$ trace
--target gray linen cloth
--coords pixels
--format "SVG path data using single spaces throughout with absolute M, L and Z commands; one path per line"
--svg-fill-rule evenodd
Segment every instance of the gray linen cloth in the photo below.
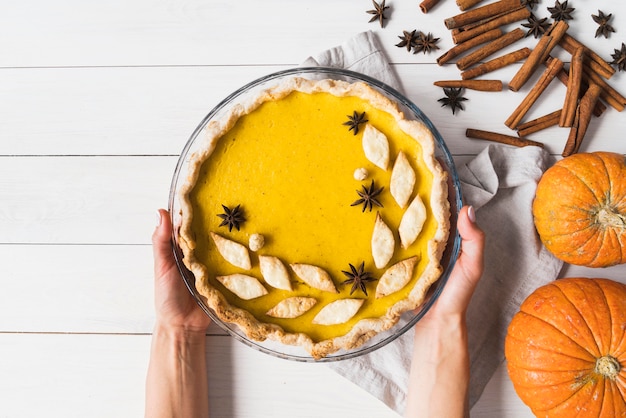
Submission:
M 515 148 L 490 144 L 470 162 L 458 169 L 465 203 L 476 208 L 477 222 L 486 233 L 485 270 L 468 309 L 468 333 L 471 367 L 470 390 L 470 406 L 478 400 L 485 386 L 504 359 L 504 340 L 509 322 L 523 300 L 536 288 L 555 279 L 563 264 L 550 254 L 541 243 L 534 229 L 531 207 L 537 183 L 542 174 L 553 162 L 549 154 L 539 147 Z M 361 387 L 400 414 L 404 413 L 414 333 L 411 329 L 398 339 L 382 348 L 357 358 L 327 364 L 330 368 Z M 344 68 L 363 73 L 378 79 L 401 91 L 401 86 L 373 32 L 369 31 L 357 35 L 343 44 L 306 59 L 302 66 L 327 66 Z

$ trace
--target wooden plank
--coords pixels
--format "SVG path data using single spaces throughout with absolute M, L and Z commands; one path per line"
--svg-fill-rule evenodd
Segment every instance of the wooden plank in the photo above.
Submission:
M 428 14 L 421 13 L 417 4 L 397 3 L 387 12 L 388 20 L 382 30 L 377 22 L 367 23 L 371 16 L 364 12 L 373 6 L 367 2 L 358 4 L 352 1 L 320 0 L 303 6 L 300 2 L 287 2 L 276 0 L 237 2 L 218 0 L 209 3 L 198 0 L 151 2 L 147 0 L 125 1 L 115 0 L 104 3 L 87 3 L 76 0 L 65 0 L 53 2 L 39 1 L 24 3 L 15 2 L 4 5 L 0 21 L 0 35 L 12 41 L 3 44 L 0 59 L 0 67 L 183 65 L 252 65 L 298 64 L 310 55 L 339 44 L 356 33 L 371 30 L 379 34 L 391 60 L 396 63 L 434 63 L 438 54 L 414 54 L 396 46 L 403 31 L 420 30 L 440 38 L 441 53 L 453 45 L 450 32 L 444 27 L 443 20 L 456 14 L 460 11 L 453 2 L 442 2 Z M 611 45 L 600 38 L 594 38 L 595 24 L 591 19 L 578 19 L 570 30 L 572 35 L 582 40 L 608 59 L 612 51 Z M 580 4 L 576 6 L 576 15 L 587 16 L 598 12 L 594 4 Z M 533 46 L 532 36 L 518 44 Z
M 169 187 L 178 157 L 0 157 L 0 195 L 3 203 L 0 207 L 0 243 L 99 244 L 149 244 L 155 221 L 156 208 L 167 206 Z
M 6 69 L 0 83 L 0 113 L 6 115 L 0 123 L 0 155 L 178 155 L 191 134 L 207 113 L 225 97 L 241 86 L 270 72 L 286 69 L 282 66 L 264 67 L 139 67 Z
M 0 334 L 0 345 L 4 349 L 0 361 L 0 390 L 3 395 L 2 416 L 107 417 L 142 416 L 144 407 L 144 387 L 150 347 L 150 336 L 51 334 Z M 323 365 L 292 362 L 272 357 L 249 348 L 231 338 L 218 336 L 207 338 L 207 350 L 210 414 L 216 417 L 319 417 L 321 413 L 330 418 L 354 418 L 366 416 L 390 418 L 399 416 L 379 401 Z M 25 402 L 34 396 L 37 402 Z
M 4 71 L 0 86 L 0 111 L 4 116 L 0 124 L 0 136 L 7 139 L 0 142 L 0 155 L 178 155 L 192 132 L 205 115 L 224 98 L 239 87 L 259 77 L 288 67 L 245 66 L 241 67 L 67 68 L 35 69 L 9 69 Z M 472 128 L 517 135 L 504 125 L 504 121 L 523 99 L 525 93 L 465 91 L 464 110 L 454 115 L 437 100 L 444 96 L 443 89 L 432 85 L 437 80 L 458 78 L 458 72 L 454 66 L 439 67 L 433 64 L 426 66 L 421 65 L 398 65 L 393 67 L 401 80 L 405 94 L 419 107 L 438 129 L 453 154 L 476 154 L 488 144 L 484 141 L 465 138 L 465 129 Z M 599 150 L 623 152 L 618 134 L 626 127 L 626 117 L 610 108 L 601 118 L 594 118 L 581 150 Z M 527 116 L 529 120 L 562 107 L 566 88 L 555 82 Z M 551 153 L 560 156 L 569 133 L 569 129 L 554 127 L 533 135 L 529 138 L 544 143 Z M 512 77 L 518 66 L 501 70 L 500 76 Z M 621 83 L 626 92 L 626 78 Z
M 506 360 L 498 368 L 484 390 L 483 394 L 471 410 L 471 416 L 482 417 L 521 418 L 532 418 L 536 416 L 531 411 L 521 400 L 517 395 L 509 378 L 506 368 Z
M 171 180 L 178 157 L 95 157 L 0 157 L 0 196 L 4 204 L 0 207 L 0 244 L 84 244 L 149 245 L 154 226 L 156 208 L 167 207 Z
M 153 260 L 151 245 L 1 245 L 0 250 L 0 264 L 2 268 L 3 290 L 0 294 L 0 332 L 59 333 L 131 333 L 150 334 L 154 326 L 153 281 Z M 207 331 L 208 335 L 228 335 L 213 323 Z
M 148 245 L 2 245 L 0 249 L 0 264 L 2 268 L 3 290 L 0 294 L 0 332 L 81 333 L 151 333 L 154 322 L 152 260 L 152 248 Z M 626 264 L 598 270 L 576 266 L 565 266 L 559 277 L 598 277 L 607 278 L 626 284 Z M 207 332 L 212 335 L 226 335 L 215 323 Z
M 434 32 L 446 40 L 441 43 L 453 44 L 441 21 L 421 13 L 417 5 L 398 3 L 388 14 L 389 18 L 384 30 L 376 23 L 368 23 L 370 16 L 364 12 L 372 8 L 371 2 L 358 4 L 351 1 L 322 0 L 304 6 L 299 2 L 286 2 L 279 0 L 236 2 L 225 0 L 206 2 L 198 0 L 151 2 L 147 0 L 125 1 L 115 0 L 102 4 L 89 4 L 76 0 L 65 0 L 54 2 L 37 1 L 26 4 L 6 4 L 0 19 L 1 34 L 12 42 L 4 44 L 0 56 L 0 67 L 78 66 L 193 65 L 274 65 L 278 63 L 296 65 L 310 55 L 339 44 L 356 33 L 368 30 L 378 30 L 394 62 L 434 62 L 434 55 L 414 55 L 394 46 L 403 30 L 417 29 Z M 441 16 L 451 15 L 456 8 L 454 4 L 443 4 L 439 9 Z

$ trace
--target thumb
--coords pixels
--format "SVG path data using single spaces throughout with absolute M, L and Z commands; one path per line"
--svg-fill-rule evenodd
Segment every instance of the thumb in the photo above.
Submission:
M 168 271 L 175 262 L 173 258 L 171 238 L 172 230 L 172 226 L 169 212 L 163 209 L 158 209 L 157 226 L 152 236 L 155 275 L 158 277 Z
M 465 292 L 466 300 L 467 304 L 483 272 L 483 266 L 484 262 L 483 258 L 485 235 L 476 222 L 474 208 L 471 206 L 466 206 L 460 211 L 457 226 L 462 239 L 460 256 L 457 262 L 459 270 Z
M 451 273 L 446 289 L 443 293 L 439 302 L 443 299 L 450 303 L 443 304 L 451 307 L 455 310 L 464 312 L 470 301 L 473 293 L 483 271 L 483 261 L 484 233 L 475 222 L 475 215 L 472 206 L 465 206 L 460 210 L 457 222 L 457 227 L 462 239 L 460 254 Z

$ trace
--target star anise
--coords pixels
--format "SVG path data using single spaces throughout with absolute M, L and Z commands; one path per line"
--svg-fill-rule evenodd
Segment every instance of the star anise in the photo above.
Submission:
M 352 116 L 348 115 L 347 116 L 349 120 L 348 121 L 343 123 L 344 124 L 342 125 L 349 126 L 349 131 L 353 131 L 354 136 L 358 133 L 359 129 L 359 125 L 368 122 L 368 121 L 365 117 L 365 112 L 364 112 L 360 114 L 356 111 L 354 111 Z
M 522 0 L 521 6 L 528 6 L 531 10 L 535 8 L 536 4 L 537 6 L 540 0 Z
M 219 226 L 228 226 L 229 232 L 232 231 L 233 226 L 238 230 L 240 230 L 240 224 L 246 221 L 242 210 L 238 204 L 233 210 L 222 204 L 224 210 L 223 214 L 216 215 L 223 220 Z
M 526 37 L 532 35 L 537 38 L 544 34 L 551 25 L 547 20 L 547 18 L 543 18 L 539 19 L 535 15 L 531 13 L 527 20 L 528 23 L 522 23 L 522 26 L 528 28 L 526 35 Z
M 368 207 L 371 213 L 374 205 L 381 207 L 384 207 L 377 198 L 385 187 L 376 188 L 375 184 L 373 179 L 369 187 L 362 186 L 363 191 L 357 190 L 357 194 L 361 197 L 350 205 L 353 206 L 363 205 L 362 212 L 364 212 Z
M 612 14 L 605 15 L 602 11 L 598 10 L 598 15 L 592 15 L 593 21 L 599 25 L 596 31 L 595 37 L 604 36 L 605 38 L 609 38 L 611 32 L 615 32 L 615 29 L 608 23 L 612 17 Z
M 437 100 L 442 103 L 442 107 L 447 106 L 451 108 L 454 115 L 456 110 L 456 109 L 465 110 L 461 102 L 469 99 L 461 96 L 462 88 L 444 88 L 444 93 L 447 96 Z
M 611 55 L 613 59 L 612 63 L 611 64 L 616 66 L 619 72 L 620 71 L 626 71 L 626 46 L 623 42 L 620 49 L 614 49 L 614 54 Z
M 349 266 L 351 271 L 341 271 L 348 279 L 341 283 L 344 284 L 352 284 L 350 295 L 352 295 L 359 288 L 367 297 L 366 283 L 371 282 L 377 280 L 368 272 L 364 271 L 364 262 L 362 262 L 357 270 L 351 263 Z
M 425 54 L 435 50 L 440 49 L 437 44 L 441 38 L 434 38 L 431 32 L 427 34 L 427 35 L 420 31 L 418 34 L 414 44 L 414 53 L 422 52 Z
M 559 0 L 555 0 L 555 3 L 554 7 L 549 7 L 547 8 L 550 13 L 552 18 L 556 21 L 569 20 L 574 19 L 570 14 L 576 9 L 572 7 L 568 7 L 568 0 L 566 0 L 562 3 L 559 2 Z
M 416 30 L 414 30 L 410 32 L 406 31 L 403 31 L 403 36 L 398 36 L 401 40 L 401 42 L 395 45 L 398 47 L 406 47 L 406 48 L 409 53 L 414 46 L 415 46 L 416 36 Z
M 373 0 L 372 0 L 373 6 L 374 4 L 375 9 L 366 11 L 366 13 L 373 15 L 369 22 L 372 22 L 378 20 L 382 29 L 384 25 L 384 20 L 388 18 L 385 15 L 385 10 L 389 8 L 389 6 L 385 6 L 385 0 L 383 0 L 380 4 Z

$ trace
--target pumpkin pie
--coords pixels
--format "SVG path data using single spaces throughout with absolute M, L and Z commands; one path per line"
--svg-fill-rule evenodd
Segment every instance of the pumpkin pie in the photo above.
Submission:
M 194 274 L 197 291 L 220 320 L 238 325 L 248 338 L 259 341 L 269 339 L 302 347 L 316 360 L 341 350 L 352 350 L 397 323 L 402 313 L 420 307 L 429 288 L 442 274 L 440 262 L 448 237 L 450 220 L 446 173 L 436 160 L 433 133 L 421 122 L 407 119 L 397 104 L 365 83 L 330 80 L 311 80 L 293 77 L 257 94 L 254 98 L 233 106 L 225 117 L 211 121 L 204 127 L 202 147 L 190 156 L 188 174 L 180 191 L 181 218 L 179 240 L 185 266 Z

